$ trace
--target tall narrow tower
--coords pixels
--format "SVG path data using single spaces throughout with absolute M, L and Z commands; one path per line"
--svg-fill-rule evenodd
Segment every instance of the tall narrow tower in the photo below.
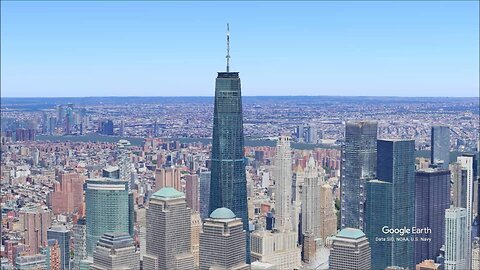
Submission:
M 211 177 L 209 207 L 209 213 L 213 212 L 215 209 L 225 207 L 231 209 L 237 217 L 241 218 L 243 223 L 243 227 L 246 232 L 246 246 L 247 262 L 249 262 L 250 246 L 249 240 L 246 179 L 245 171 L 244 148 L 243 121 L 241 91 L 241 84 L 238 72 L 230 72 L 229 67 L 229 33 L 227 33 L 227 72 L 218 72 L 215 89 L 214 121 L 213 128 L 213 142 L 211 159 L 212 163 L 211 168 Z
M 290 138 L 286 136 L 280 136 L 277 142 L 275 162 L 275 174 L 274 176 L 276 189 L 275 202 L 276 228 L 280 231 L 289 231 L 292 229 L 291 212 L 292 205 L 291 204 L 291 195 L 292 187 L 291 189 L 292 175 L 292 161 L 290 143 Z

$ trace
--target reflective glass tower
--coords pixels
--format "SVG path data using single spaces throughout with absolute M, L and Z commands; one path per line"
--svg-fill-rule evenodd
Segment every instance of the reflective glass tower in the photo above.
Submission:
M 374 179 L 376 174 L 377 142 L 377 123 L 368 121 L 346 122 L 345 137 L 345 143 L 342 149 L 341 182 L 341 228 L 349 227 L 364 230 L 364 215 L 365 193 L 365 185 L 366 181 Z
M 431 163 L 434 164 L 440 163 L 439 165 L 444 169 L 448 169 L 450 160 L 450 130 L 448 126 L 433 126 L 431 129 Z
M 230 72 L 229 67 L 229 46 L 227 45 L 227 72 L 219 72 L 216 80 L 215 93 L 214 115 L 212 153 L 211 160 L 211 175 L 209 209 L 209 214 L 218 208 L 225 207 L 230 209 L 234 212 L 236 216 L 241 218 L 246 232 L 247 263 L 249 255 L 249 244 L 247 200 L 246 178 L 245 171 L 244 148 L 243 121 L 241 91 L 241 84 L 238 72 Z M 229 34 L 227 34 L 227 44 L 229 43 Z

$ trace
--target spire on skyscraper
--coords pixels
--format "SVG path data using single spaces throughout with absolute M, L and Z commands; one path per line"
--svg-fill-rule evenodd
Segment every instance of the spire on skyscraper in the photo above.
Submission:
M 229 23 L 227 23 L 227 53 L 226 57 L 227 63 L 226 68 L 226 72 L 229 72 L 229 67 L 230 69 L 229 64 L 230 57 L 229 50 L 230 52 L 229 39 Z

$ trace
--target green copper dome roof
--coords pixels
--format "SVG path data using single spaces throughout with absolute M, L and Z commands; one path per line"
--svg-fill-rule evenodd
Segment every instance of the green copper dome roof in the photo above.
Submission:
M 184 197 L 184 193 L 181 192 L 172 187 L 165 187 L 161 189 L 153 194 L 154 197 L 165 198 L 177 198 Z
M 353 239 L 357 239 L 362 237 L 366 235 L 361 231 L 361 230 L 353 228 L 344 228 L 346 229 L 342 229 L 337 235 L 337 237 L 340 237 Z
M 215 210 L 210 214 L 210 218 L 215 219 L 231 219 L 236 218 L 236 216 L 230 209 L 223 207 L 222 208 L 218 208 Z

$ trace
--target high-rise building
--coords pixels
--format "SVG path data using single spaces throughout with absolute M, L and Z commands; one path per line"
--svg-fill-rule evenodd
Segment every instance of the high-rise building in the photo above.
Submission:
M 414 140 L 384 139 L 386 140 L 378 140 L 377 147 L 377 179 L 387 182 L 392 183 L 391 228 L 411 228 L 415 226 L 415 144 Z M 394 241 L 392 244 L 391 265 L 408 268 L 414 268 L 414 241 Z M 383 226 L 374 228 L 374 230 L 381 230 Z M 372 246 L 374 244 L 373 239 L 369 238 Z
M 467 225 L 467 218 L 468 214 L 465 208 L 451 207 L 445 211 L 445 226 L 446 224 L 445 233 L 445 270 L 454 270 L 469 269 L 467 261 L 470 257 L 468 253 L 468 244 L 469 238 L 465 232 Z
M 449 165 L 451 173 L 451 179 L 453 183 L 452 187 L 453 191 L 452 201 L 452 205 L 456 207 L 467 208 L 467 197 L 466 199 L 467 191 L 467 170 L 459 162 L 455 162 Z
M 19 212 L 19 219 L 22 225 L 22 228 L 24 240 L 24 244 L 29 247 L 28 252 L 29 255 L 34 255 L 40 253 L 40 247 L 47 245 L 47 231 L 49 227 L 50 229 L 52 215 L 50 210 L 41 208 L 40 206 L 27 206 L 22 208 Z
M 186 186 L 185 186 L 187 205 L 192 211 L 197 212 L 199 211 L 199 195 L 198 197 L 199 189 L 199 185 L 198 176 L 196 175 L 187 175 L 186 177 L 185 175 L 185 180 Z
M 377 239 L 384 239 L 386 236 L 381 229 L 385 226 L 392 227 L 392 195 L 393 184 L 389 182 L 375 180 L 366 181 L 366 190 L 367 194 L 365 212 L 365 233 L 370 242 L 371 252 L 371 269 L 380 270 L 392 265 L 392 258 L 394 255 L 392 252 L 392 242 L 388 241 L 380 241 Z
M 52 239 L 56 240 L 58 244 L 60 249 L 61 269 L 63 270 L 67 270 L 71 269 L 70 260 L 70 230 L 69 230 L 64 226 L 54 226 L 47 231 L 47 237 L 49 240 Z
M 140 270 L 140 253 L 136 249 L 132 237 L 127 233 L 118 233 L 114 232 L 112 233 L 106 233 L 98 240 L 93 256 L 93 263 L 90 267 L 91 270 L 110 270 L 117 269 Z
M 304 184 L 302 190 L 302 205 L 301 210 L 302 222 L 302 234 L 311 234 L 317 241 L 321 236 L 321 227 L 320 213 L 321 197 L 320 199 L 321 191 L 321 182 L 319 178 L 319 174 L 316 166 L 313 157 L 310 157 L 308 164 L 306 168 L 305 173 Z
M 416 190 L 415 205 L 415 228 L 429 228 L 430 230 L 414 235 L 418 238 L 422 238 L 429 239 L 429 241 L 415 241 L 415 265 L 427 259 L 434 259 L 439 255 L 440 249 L 444 243 L 445 239 L 445 210 L 449 208 L 450 204 L 450 171 L 446 170 L 425 169 L 427 170 L 417 171 L 415 177 L 415 186 Z
M 377 123 L 368 121 L 360 121 L 356 122 L 347 122 L 345 132 L 345 143 L 342 149 L 341 178 L 340 180 L 341 186 L 341 228 L 351 227 L 363 230 L 364 224 L 365 183 L 367 181 L 375 178 L 377 158 Z
M 200 270 L 218 269 L 239 270 L 245 270 L 250 269 L 250 265 L 245 263 L 246 253 L 245 245 L 246 239 L 246 234 L 241 218 L 237 218 L 235 214 L 228 208 L 220 208 L 213 211 L 208 218 L 204 220 L 202 231 L 200 233 Z
M 450 130 L 448 126 L 432 126 L 431 131 L 431 164 L 438 164 L 441 168 L 448 169 L 450 161 Z
M 290 138 L 286 136 L 280 136 L 277 141 L 274 173 L 275 187 L 275 220 L 276 218 L 275 228 L 280 231 L 290 231 L 292 228 L 292 212 L 291 214 L 292 206 L 291 201 L 292 183 L 292 152 L 290 146 Z
M 157 191 L 165 187 L 172 187 L 179 191 L 183 190 L 182 189 L 181 184 L 181 169 L 179 168 L 173 167 L 169 167 L 167 168 L 157 168 L 155 171 L 155 189 L 153 190 Z
M 41 254 L 42 254 L 46 256 L 45 262 L 46 266 L 46 269 L 51 270 L 58 270 L 62 269 L 61 256 L 61 252 L 60 247 L 57 240 L 53 239 L 49 239 L 46 247 L 42 247 L 41 250 Z
M 461 166 L 464 171 L 465 175 L 466 190 L 462 190 L 462 194 L 466 195 L 465 196 L 466 202 L 466 210 L 467 214 L 466 221 L 466 227 L 464 228 L 464 232 L 466 235 L 467 242 L 466 246 L 467 250 L 467 261 L 466 268 L 471 268 L 471 261 L 472 239 L 472 229 L 473 219 L 475 216 L 474 209 L 477 209 L 474 206 L 474 189 L 476 166 L 476 161 L 474 155 L 463 155 L 458 157 L 457 156 L 457 161 Z
M 116 179 L 120 179 L 120 168 L 117 166 L 113 166 L 107 165 L 106 167 L 102 169 L 102 177 Z
M 352 228 L 344 228 L 334 238 L 332 241 L 332 245 L 330 253 L 329 264 L 329 269 L 336 270 L 343 270 L 347 269 L 352 270 L 362 270 L 371 268 L 371 264 L 370 260 L 371 256 L 371 252 L 368 239 L 361 230 Z
M 152 195 L 147 212 L 147 224 L 146 253 L 143 257 L 143 268 L 153 270 L 194 269 L 194 258 L 192 254 L 191 237 L 191 216 L 190 209 L 186 207 L 185 194 L 172 187 L 164 187 Z
M 83 185 L 86 179 L 86 177 L 75 172 L 61 172 L 58 176 L 58 181 L 54 183 L 54 191 L 50 195 L 51 207 L 54 214 L 69 213 L 73 213 L 81 209 L 83 202 Z
M 249 227 L 247 197 L 247 187 L 245 167 L 244 146 L 243 120 L 241 90 L 241 84 L 238 72 L 230 72 L 229 65 L 229 52 L 227 55 L 227 68 L 226 72 L 219 72 L 216 79 L 215 92 L 214 118 L 211 163 L 211 180 L 209 206 L 209 211 L 211 212 L 218 208 L 225 207 L 231 209 L 238 217 L 242 218 L 243 225 L 246 232 L 246 262 L 249 263 L 250 246 L 249 241 Z M 229 43 L 229 34 L 227 34 L 227 43 Z
M 252 260 L 258 261 L 275 265 L 279 269 L 295 269 L 301 267 L 301 250 L 297 245 L 298 233 L 292 229 L 292 202 L 291 198 L 292 186 L 292 152 L 290 146 L 290 137 L 284 136 L 280 136 L 277 142 L 274 173 L 275 187 L 275 223 L 273 232 L 267 231 L 257 231 L 251 234 L 251 252 Z
M 202 226 L 202 220 L 199 213 L 195 212 L 196 213 L 192 213 L 191 220 L 191 248 L 192 254 L 194 258 L 194 263 L 195 269 L 199 269 L 199 255 L 200 237 L 200 233 Z
M 109 178 L 100 178 L 98 179 L 87 179 L 86 184 L 85 196 L 86 206 L 87 256 L 92 256 L 97 242 L 104 233 L 111 232 L 119 232 L 130 233 L 132 229 L 133 198 L 128 189 L 128 182 Z
M 83 260 L 87 259 L 86 242 L 86 219 L 84 218 L 79 218 L 76 223 L 76 224 L 73 225 L 73 243 L 74 253 L 72 269 L 76 270 L 80 270 L 80 262 Z
M 328 183 L 324 183 L 320 188 L 320 237 L 322 240 L 322 244 L 325 245 L 327 237 L 334 236 L 337 232 L 337 218 L 334 204 L 332 187 Z
M 208 217 L 210 212 L 209 211 L 209 204 L 211 173 L 210 171 L 203 171 L 201 172 L 200 173 L 200 179 L 199 202 L 200 214 L 202 219 L 204 219 Z

